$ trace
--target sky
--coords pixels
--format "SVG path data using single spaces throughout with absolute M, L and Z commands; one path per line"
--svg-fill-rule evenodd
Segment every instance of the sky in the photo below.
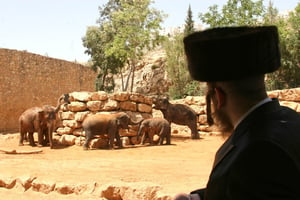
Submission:
M 85 62 L 89 61 L 89 56 L 84 53 L 85 49 L 82 44 L 82 38 L 85 34 L 88 26 L 93 26 L 98 24 L 96 22 L 99 17 L 99 11 L 98 7 L 106 4 L 108 0 L 15 0 L 0 0 L 0 48 L 14 49 L 38 54 L 51 57 L 70 61 Z M 173 27 L 178 27 L 183 25 L 187 14 L 188 6 L 191 5 L 193 16 L 195 23 L 200 23 L 198 16 L 199 12 L 204 13 L 208 11 L 208 7 L 215 4 L 221 6 L 227 2 L 227 0 L 155 0 L 151 6 L 167 14 L 168 16 L 162 25 L 164 28 Z M 272 0 L 275 7 L 281 12 L 288 10 L 292 10 L 296 7 L 300 0 Z M 264 0 L 267 5 L 270 0 Z

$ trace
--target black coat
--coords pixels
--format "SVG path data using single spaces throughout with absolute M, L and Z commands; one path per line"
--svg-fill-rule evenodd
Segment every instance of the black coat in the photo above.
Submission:
M 293 110 L 279 105 L 279 101 L 273 98 L 273 101 L 266 103 L 255 110 L 240 123 L 233 133 L 221 147 L 216 154 L 214 165 L 206 188 L 195 191 L 191 193 L 198 193 L 202 200 L 285 200 L 300 200 L 300 115 Z

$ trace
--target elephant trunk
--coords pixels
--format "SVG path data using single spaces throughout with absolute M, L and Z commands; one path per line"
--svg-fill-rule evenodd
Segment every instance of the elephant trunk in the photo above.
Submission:
M 58 113 L 59 109 L 60 111 L 60 106 L 63 105 L 69 104 L 70 102 L 69 98 L 69 94 L 63 94 L 58 100 L 57 105 L 55 109 L 55 113 Z

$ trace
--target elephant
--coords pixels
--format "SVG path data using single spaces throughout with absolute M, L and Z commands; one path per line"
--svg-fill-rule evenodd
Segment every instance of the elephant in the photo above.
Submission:
M 197 120 L 198 118 L 194 110 L 188 106 L 183 104 L 173 104 L 169 102 L 167 98 L 163 97 L 165 98 L 154 98 L 153 100 L 153 104 L 154 104 L 153 108 L 156 109 L 160 110 L 163 114 L 164 118 L 171 124 L 172 122 L 176 124 L 183 125 L 185 125 L 189 127 L 191 131 L 191 138 L 194 139 L 198 139 L 201 137 L 200 136 L 197 129 Z
M 82 124 L 83 129 L 85 133 L 86 140 L 83 146 L 83 150 L 88 150 L 89 146 L 89 143 L 94 136 L 96 135 L 100 135 L 107 134 L 109 138 L 109 148 L 113 150 L 114 144 L 114 139 L 116 138 L 119 148 L 122 148 L 122 143 L 120 138 L 119 131 L 120 128 L 124 129 L 128 129 L 128 125 L 132 124 L 136 124 L 135 123 L 131 121 L 129 115 L 124 112 L 116 112 L 118 113 L 100 114 L 91 115 L 85 118 Z
M 56 107 L 48 105 L 45 105 L 41 107 L 33 107 L 26 110 L 20 115 L 19 120 L 20 137 L 19 144 L 21 147 L 23 144 L 23 140 L 27 138 L 27 132 L 28 134 L 28 138 L 30 146 L 36 146 L 33 135 L 34 131 L 38 133 L 38 144 L 44 146 L 49 142 L 50 144 L 50 148 L 53 148 L 52 134 L 55 128 L 56 116 L 59 110 L 61 105 L 70 103 L 69 100 L 69 94 L 63 94 L 58 100 Z
M 141 144 L 145 144 L 144 143 L 147 135 L 149 138 L 151 146 L 153 143 L 153 137 L 154 135 L 158 135 L 159 136 L 159 140 L 158 144 L 161 145 L 163 144 L 164 138 L 166 138 L 166 144 L 169 145 L 171 144 L 171 129 L 170 124 L 166 119 L 162 118 L 149 118 L 144 120 L 143 120 L 140 125 L 139 128 L 137 135 L 137 140 L 139 140 L 139 138 L 142 134 Z

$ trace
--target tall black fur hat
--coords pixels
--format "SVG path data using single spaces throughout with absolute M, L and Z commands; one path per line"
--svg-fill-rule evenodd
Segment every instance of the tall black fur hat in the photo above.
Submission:
M 240 79 L 254 75 L 270 73 L 276 70 L 280 67 L 280 56 L 278 32 L 276 26 L 268 26 L 248 27 L 228 27 L 208 29 L 204 31 L 194 33 L 184 38 L 184 46 L 190 73 L 193 79 L 200 81 L 210 82 L 215 81 L 227 81 Z

